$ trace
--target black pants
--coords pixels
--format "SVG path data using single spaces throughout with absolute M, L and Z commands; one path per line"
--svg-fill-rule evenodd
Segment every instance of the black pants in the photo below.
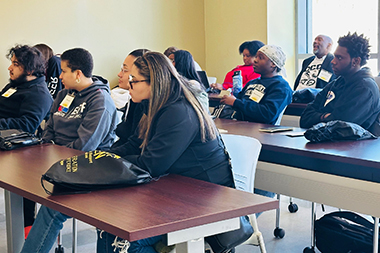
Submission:
M 23 204 L 24 222 L 24 227 L 31 226 L 33 225 L 35 218 L 35 210 L 36 204 L 35 202 L 25 198 L 23 198 Z

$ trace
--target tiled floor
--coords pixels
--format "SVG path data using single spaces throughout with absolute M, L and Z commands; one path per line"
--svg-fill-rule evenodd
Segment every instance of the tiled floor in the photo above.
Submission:
M 302 253 L 304 248 L 310 245 L 311 202 L 295 199 L 294 202 L 298 204 L 299 208 L 298 213 L 289 213 L 287 209 L 289 201 L 287 197 L 282 197 L 281 204 L 281 222 L 280 226 L 285 230 L 285 237 L 282 239 L 274 239 L 273 232 L 275 225 L 275 211 L 269 211 L 262 214 L 258 219 L 258 224 L 260 229 L 263 234 L 267 251 L 269 253 Z M 93 227 L 78 221 L 78 253 L 90 253 L 96 251 L 96 231 Z M 0 188 L 0 253 L 6 252 L 6 242 L 5 219 L 3 194 L 3 190 Z M 63 231 L 63 245 L 65 249 L 65 253 L 71 252 L 71 231 L 72 219 L 66 222 Z M 250 245 L 244 245 L 237 247 L 236 252 L 239 253 L 259 253 L 260 251 L 259 247 Z M 317 210 L 317 217 L 323 215 L 319 204 Z M 336 210 L 336 208 L 327 207 L 328 211 Z M 54 253 L 54 248 L 49 252 Z M 320 253 L 317 249 L 315 253 Z

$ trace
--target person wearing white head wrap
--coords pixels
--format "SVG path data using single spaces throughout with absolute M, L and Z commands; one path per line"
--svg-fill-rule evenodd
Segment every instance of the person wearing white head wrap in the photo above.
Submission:
M 240 93 L 236 97 L 233 95 L 224 95 L 220 102 L 231 106 L 235 111 L 233 117 L 238 120 L 270 124 L 279 124 L 283 112 L 288 104 L 290 104 L 292 100 L 292 90 L 286 80 L 279 73 L 284 67 L 286 56 L 279 46 L 266 45 L 259 49 L 254 59 L 253 67 L 255 72 L 261 75 L 260 78 L 249 81 Z M 254 188 L 254 193 L 269 197 L 274 197 L 274 193 Z
M 281 69 L 284 67 L 286 59 L 286 55 L 285 54 L 282 50 L 281 47 L 273 45 L 265 45 L 258 50 L 263 53 L 280 69 Z
M 269 124 L 274 124 L 278 123 L 281 114 L 287 105 L 291 103 L 292 95 L 292 90 L 286 80 L 279 74 L 284 68 L 286 58 L 285 54 L 279 46 L 269 45 L 265 45 L 259 49 L 254 60 L 253 67 L 256 73 L 261 74 L 260 78 L 250 81 L 236 97 L 233 95 L 228 96 L 224 95 L 220 102 L 231 106 L 236 112 L 234 118 L 241 120 Z

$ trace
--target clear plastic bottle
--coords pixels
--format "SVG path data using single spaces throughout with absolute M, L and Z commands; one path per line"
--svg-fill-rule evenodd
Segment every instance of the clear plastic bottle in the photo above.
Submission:
M 233 82 L 233 87 L 232 91 L 235 96 L 242 90 L 242 77 L 241 72 L 239 69 L 238 71 L 234 71 L 233 78 L 232 76 Z

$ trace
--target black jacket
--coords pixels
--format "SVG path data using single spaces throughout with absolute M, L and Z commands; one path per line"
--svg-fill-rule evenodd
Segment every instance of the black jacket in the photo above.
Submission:
M 143 111 L 144 105 L 145 103 L 149 103 L 149 101 L 148 100 L 144 100 L 140 103 L 134 103 L 130 98 L 130 100 L 126 105 L 124 108 L 124 112 L 122 117 L 122 121 L 118 124 L 116 130 L 116 135 L 120 138 L 111 146 L 114 148 L 121 146 L 128 141 L 129 137 L 132 136 L 137 128 L 141 118 L 144 113 Z M 128 108 L 128 111 L 126 111 L 126 108 Z
M 161 108 L 152 121 L 148 144 L 142 154 L 140 147 L 142 141 L 138 137 L 138 128 L 133 136 L 129 138 L 128 142 L 121 146 L 115 148 L 111 147 L 111 152 L 115 153 L 123 157 L 142 168 L 149 171 L 154 178 L 166 174 L 177 174 L 210 182 L 231 187 L 234 186 L 232 172 L 228 164 L 228 160 L 224 152 L 223 146 L 219 138 L 213 140 L 209 140 L 204 143 L 201 141 L 199 121 L 195 112 L 191 105 L 185 99 L 182 98 Z M 144 112 L 148 109 L 145 105 Z
M 362 126 L 363 128 L 368 129 L 377 121 L 380 110 L 380 96 L 379 89 L 372 76 L 368 68 L 363 68 L 356 73 L 347 80 L 341 76 L 331 82 L 316 96 L 315 100 L 308 105 L 302 114 L 300 120 L 300 126 L 303 128 L 309 128 L 318 123 L 322 122 L 321 117 L 328 113 L 332 114 L 322 121 L 326 122 L 334 120 L 341 120 L 358 124 Z
M 1 92 L 0 97 L 0 129 L 20 129 L 27 132 L 34 133 L 42 121 L 48 114 L 52 104 L 53 100 L 46 86 L 45 77 L 43 76 L 21 84 L 10 83 L 5 86 Z M 16 88 L 17 91 L 8 97 L 4 97 L 4 93 L 8 91 L 11 88 Z
M 336 79 L 337 78 L 334 73 L 332 69 L 331 61 L 332 61 L 334 57 L 333 55 L 329 53 L 324 60 L 320 68 L 332 73 L 332 75 L 329 81 L 329 82 L 327 82 L 319 78 L 317 78 L 317 81 L 316 88 L 324 88 L 328 83 Z M 299 84 L 300 79 L 302 75 L 302 74 L 313 60 L 314 60 L 316 56 L 314 55 L 304 60 L 302 64 L 302 68 L 295 81 L 294 86 L 294 90 L 296 90 Z M 319 74 L 321 70 L 318 73 L 319 76 Z
M 49 59 L 46 74 L 46 81 L 50 94 L 55 98 L 60 90 L 63 88 L 62 85 L 61 79 L 59 77 L 61 73 L 61 65 L 60 67 L 61 59 L 57 56 L 53 56 Z

